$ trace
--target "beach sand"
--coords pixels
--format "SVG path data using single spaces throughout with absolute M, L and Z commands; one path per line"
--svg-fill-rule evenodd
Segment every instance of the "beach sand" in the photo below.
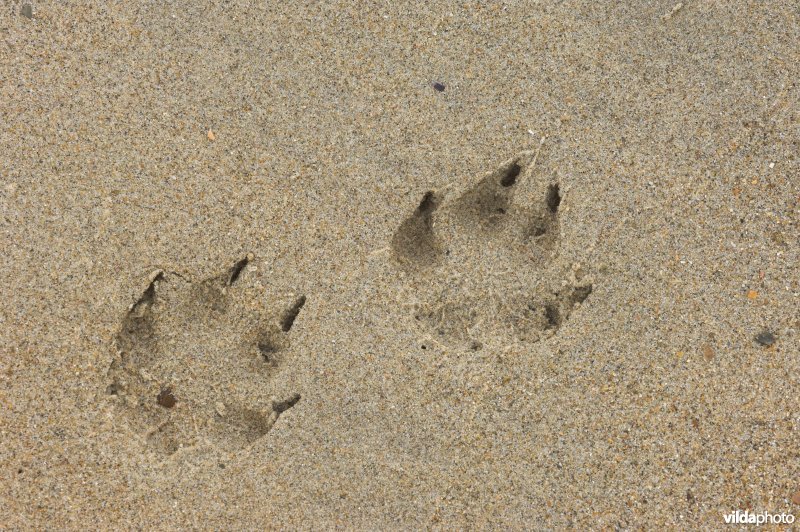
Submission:
M 419 3 L 103 2 L 6 2 L 0 10 L 0 235 L 4 276 L 0 314 L 0 524 L 4 529 L 177 528 L 255 529 L 272 528 L 717 528 L 733 510 L 800 513 L 800 194 L 798 103 L 800 22 L 798 2 L 633 2 Z

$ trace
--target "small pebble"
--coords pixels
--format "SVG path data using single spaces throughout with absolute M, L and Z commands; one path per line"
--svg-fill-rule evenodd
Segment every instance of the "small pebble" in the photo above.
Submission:
M 445 89 L 445 85 L 439 82 L 434 82 L 433 85 L 432 85 L 435 90 L 439 92 L 443 92 Z
M 34 18 L 33 17 L 33 12 L 31 4 L 23 4 L 22 8 L 21 9 L 21 14 L 27 18 L 30 19 Z
M 793 503 L 800 505 L 800 490 L 793 495 L 791 500 L 792 500 Z
M 764 331 L 756 336 L 756 342 L 761 345 L 769 347 L 775 343 L 776 339 L 773 333 L 768 331 Z
M 702 348 L 704 358 L 708 361 L 714 360 L 713 359 L 715 354 L 713 348 L 708 344 L 704 344 Z
M 166 408 L 170 408 L 174 407 L 177 401 L 171 390 L 169 388 L 165 388 L 159 393 L 157 397 L 157 403 L 161 406 Z

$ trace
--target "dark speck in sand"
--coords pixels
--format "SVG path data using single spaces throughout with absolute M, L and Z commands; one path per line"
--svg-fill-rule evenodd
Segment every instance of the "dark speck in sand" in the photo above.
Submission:
M 174 407 L 177 401 L 171 390 L 168 388 L 161 390 L 157 397 L 157 403 L 161 406 L 165 408 L 170 408 Z
M 24 4 L 21 9 L 21 14 L 27 18 L 31 19 L 33 16 L 33 12 L 31 4 Z
M 770 346 L 774 344 L 776 340 L 776 338 L 774 334 L 768 331 L 764 331 L 756 336 L 756 342 L 763 346 Z
M 433 85 L 432 85 L 435 90 L 439 92 L 443 92 L 445 89 L 445 85 L 439 82 L 434 82 Z

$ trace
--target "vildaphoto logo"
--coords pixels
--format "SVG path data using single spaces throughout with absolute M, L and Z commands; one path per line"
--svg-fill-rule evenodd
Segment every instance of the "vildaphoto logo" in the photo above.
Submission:
M 795 520 L 795 516 L 790 513 L 772 514 L 768 512 L 754 513 L 747 511 L 736 510 L 736 511 L 724 515 L 724 520 L 726 524 L 753 524 L 757 526 L 768 524 L 793 524 Z

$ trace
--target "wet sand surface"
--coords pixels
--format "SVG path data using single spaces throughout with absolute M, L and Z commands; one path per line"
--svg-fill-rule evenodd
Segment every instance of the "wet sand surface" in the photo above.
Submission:
M 594 2 L 464 3 L 411 4 L 203 2 L 37 2 L 7 2 L 0 11 L 0 238 L 4 276 L 0 314 L 0 524 L 9 529 L 114 526 L 125 528 L 603 528 L 718 527 L 733 510 L 800 513 L 800 194 L 798 103 L 800 8 L 797 2 L 599 4 Z

